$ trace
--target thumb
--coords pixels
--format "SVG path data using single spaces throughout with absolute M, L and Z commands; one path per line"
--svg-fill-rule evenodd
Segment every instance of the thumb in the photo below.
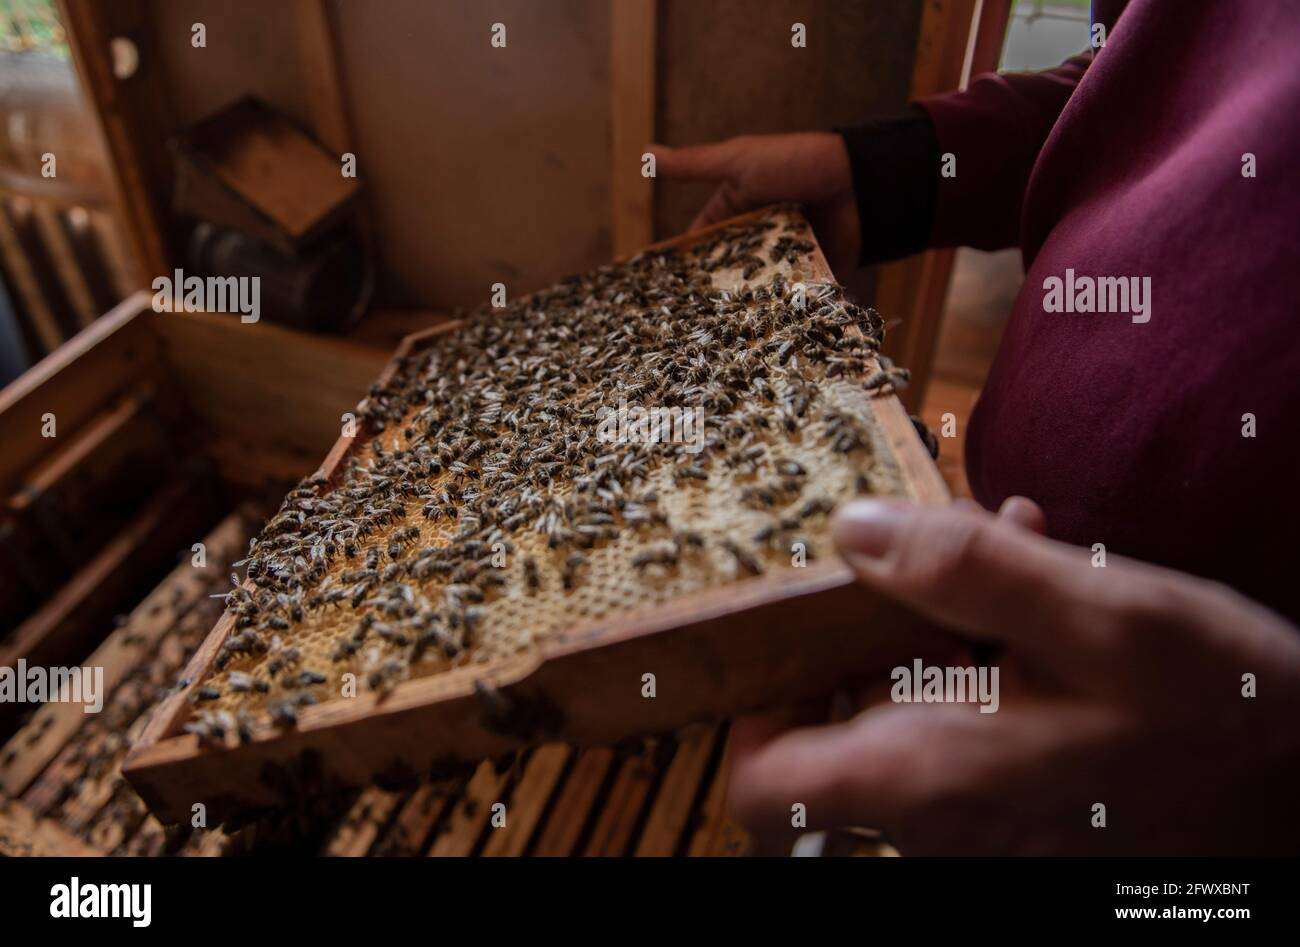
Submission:
M 720 142 L 676 148 L 656 144 L 648 146 L 647 150 L 655 156 L 655 174 L 666 178 L 685 180 L 719 180 L 732 176 L 735 172 L 735 160 L 737 152 L 736 138 Z
M 975 637 L 1021 646 L 1026 653 L 1058 657 L 1094 639 L 1098 629 L 1110 626 L 1106 608 L 1125 583 L 1114 569 L 1103 580 L 1082 551 L 1037 535 L 1023 527 L 979 511 L 958 508 L 912 506 L 894 501 L 866 500 L 849 503 L 836 514 L 831 531 L 840 553 L 862 581 L 940 624 Z
M 1046 517 L 1040 506 L 1032 500 L 1022 496 L 1011 496 L 1006 498 L 999 508 L 998 513 L 999 517 L 1040 535 L 1045 536 L 1047 532 Z

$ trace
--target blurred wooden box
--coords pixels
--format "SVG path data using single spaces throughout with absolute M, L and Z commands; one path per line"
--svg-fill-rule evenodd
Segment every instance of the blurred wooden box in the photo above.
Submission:
M 171 143 L 176 170 L 174 210 L 253 236 L 291 255 L 331 229 L 347 215 L 360 188 L 356 178 L 343 176 L 342 156 L 333 156 L 284 116 L 255 99 L 246 98 L 179 134 Z
M 223 314 L 153 312 L 148 292 L 129 297 L 0 392 L 0 590 L 0 665 L 76 665 L 176 562 L 241 495 L 282 489 L 311 467 L 337 436 L 339 415 L 353 408 L 385 361 L 383 350 L 346 339 L 318 337 L 269 325 L 242 323 Z M 25 706 L 0 703 L 0 735 Z M 49 418 L 54 436 L 42 436 Z

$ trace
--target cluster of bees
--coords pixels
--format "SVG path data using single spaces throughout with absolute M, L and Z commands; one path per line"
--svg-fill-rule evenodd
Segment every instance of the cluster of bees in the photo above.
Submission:
M 832 283 L 796 284 L 800 264 L 814 248 L 802 219 L 777 215 L 721 231 L 685 250 L 650 251 L 468 318 L 462 327 L 405 359 L 387 384 L 373 386 L 357 409 L 369 442 L 357 444 L 333 477 L 303 480 L 254 540 L 226 598 L 235 624 L 195 701 L 225 708 L 223 731 L 249 729 L 238 714 L 256 706 L 281 724 L 292 724 L 298 708 L 329 695 L 322 684 L 356 668 L 369 687 L 384 692 L 419 666 L 450 667 L 471 660 L 484 632 L 486 612 L 501 598 L 581 589 L 598 560 L 617 548 L 626 572 L 651 585 L 678 571 L 729 560 L 734 577 L 762 574 L 790 535 L 825 517 L 846 494 L 842 488 L 820 490 L 807 470 L 818 456 L 838 456 L 849 475 L 847 492 L 870 492 L 871 433 L 862 415 L 835 407 L 823 395 L 827 385 L 901 384 L 903 375 L 877 358 L 883 323 L 874 311 L 856 306 Z M 697 410 L 703 418 L 702 446 L 642 439 L 612 444 L 596 435 L 604 412 L 621 403 Z M 750 535 L 707 535 L 673 511 L 672 495 L 706 490 L 723 480 L 737 487 L 727 501 L 760 514 L 764 525 Z M 331 645 L 306 657 L 298 639 L 305 628 L 330 628 Z M 718 279 L 729 271 L 745 282 Z

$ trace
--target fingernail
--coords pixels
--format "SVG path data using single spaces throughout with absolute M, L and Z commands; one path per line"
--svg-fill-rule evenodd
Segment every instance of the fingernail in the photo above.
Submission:
M 832 524 L 832 537 L 842 555 L 851 560 L 881 560 L 887 557 L 897 535 L 907 517 L 906 508 L 897 504 L 878 500 L 858 500 L 845 505 L 836 515 Z

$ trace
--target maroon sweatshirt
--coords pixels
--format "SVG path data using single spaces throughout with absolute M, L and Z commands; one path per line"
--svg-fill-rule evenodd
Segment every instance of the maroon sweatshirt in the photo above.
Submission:
M 967 471 L 975 497 L 990 509 L 1012 494 L 1028 495 L 1043 507 L 1052 537 L 1218 579 L 1296 620 L 1300 617 L 1300 515 L 1295 494 L 1300 464 L 1300 199 L 1300 3 L 1271 0 L 1133 0 L 1128 4 L 1097 2 L 1095 16 L 1110 25 L 1104 47 L 1045 73 L 978 76 L 965 92 L 927 98 L 909 119 L 845 131 L 860 197 L 888 213 L 928 212 L 929 229 L 904 233 L 904 243 L 1022 249 L 1027 275 L 966 436 Z M 918 248 L 863 239 L 867 257 L 886 258 Z M 955 156 L 956 177 L 942 177 L 940 155 Z M 895 175 L 889 196 L 878 191 L 882 167 Z M 882 222 L 863 207 L 864 238 Z

